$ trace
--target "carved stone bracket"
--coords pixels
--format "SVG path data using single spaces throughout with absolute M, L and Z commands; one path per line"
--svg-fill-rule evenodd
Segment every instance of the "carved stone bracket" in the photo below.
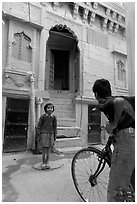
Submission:
M 23 88 L 28 89 L 29 87 L 29 82 L 28 78 L 27 73 L 24 73 L 16 72 L 12 70 L 5 70 L 4 77 L 5 75 L 4 80 L 4 86 L 7 87 L 14 89 L 20 88 L 23 89 L 21 88 L 25 89 Z
M 110 21 L 108 29 L 109 34 L 110 33 L 112 33 L 114 24 L 114 22 Z
M 59 2 L 53 2 L 53 9 L 56 10 L 56 9 L 59 5 Z
M 90 6 L 90 2 L 85 2 L 86 5 Z
M 90 18 L 90 24 L 91 26 L 93 22 L 94 23 L 95 18 L 96 14 L 93 12 L 92 11 Z
M 31 74 L 29 76 L 30 78 L 30 82 L 34 82 L 35 80 L 35 78 L 33 74 Z
M 75 4 L 73 8 L 73 17 L 75 20 L 78 14 L 79 6 L 78 4 Z
M 83 18 L 83 22 L 85 23 L 88 17 L 89 10 L 88 9 L 84 9 Z
M 108 7 L 106 10 L 106 15 L 108 15 L 109 17 L 110 13 L 110 9 Z
M 46 6 L 46 2 L 41 2 L 39 3 L 43 6 Z
M 117 13 L 113 11 L 112 16 L 112 18 L 116 19 Z
M 114 27 L 114 33 L 118 33 L 117 32 L 119 28 L 119 25 L 117 24 L 115 24 Z
M 108 19 L 106 18 L 104 18 L 102 25 L 102 30 L 108 29 L 107 28 Z
M 98 2 L 94 2 L 93 4 L 93 8 L 96 9 L 98 8 Z
M 121 21 L 122 19 L 122 15 L 119 14 L 118 17 L 118 21 Z

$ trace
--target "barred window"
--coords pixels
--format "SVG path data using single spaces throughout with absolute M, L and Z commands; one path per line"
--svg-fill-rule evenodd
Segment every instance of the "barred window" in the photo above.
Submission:
M 30 63 L 31 63 L 32 57 L 32 47 L 30 46 L 31 40 L 29 37 L 24 34 L 24 32 L 20 32 L 22 33 L 15 33 L 14 36 L 15 41 L 12 44 L 12 57 L 18 60 L 23 61 Z

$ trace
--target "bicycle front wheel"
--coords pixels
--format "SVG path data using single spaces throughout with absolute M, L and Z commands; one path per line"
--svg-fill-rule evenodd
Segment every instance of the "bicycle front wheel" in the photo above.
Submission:
M 101 159 L 100 156 L 101 151 L 93 147 L 88 147 L 90 148 L 84 148 L 77 152 L 73 158 L 71 166 L 71 169 L 73 181 L 78 193 L 85 202 L 106 202 L 107 200 L 107 190 L 109 177 L 109 173 L 110 169 L 109 162 L 105 158 L 100 162 Z M 101 165 L 99 169 L 102 169 L 99 174 L 98 165 L 99 167 L 99 161 Z M 94 177 L 95 173 L 96 171 L 96 177 L 95 175 Z

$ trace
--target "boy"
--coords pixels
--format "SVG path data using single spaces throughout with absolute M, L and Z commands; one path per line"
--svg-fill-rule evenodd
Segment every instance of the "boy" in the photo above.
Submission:
M 130 183 L 130 179 L 133 171 L 135 167 L 135 136 L 135 112 L 132 107 L 130 103 L 125 99 L 119 96 L 120 97 L 113 97 L 111 94 L 111 87 L 109 81 L 105 79 L 98 79 L 100 80 L 96 80 L 93 86 L 93 91 L 97 100 L 98 101 L 100 110 L 105 114 L 109 121 L 106 125 L 106 131 L 110 134 L 114 134 L 115 136 L 114 150 L 112 155 L 111 162 L 111 168 L 109 178 L 109 182 L 107 196 L 107 201 L 110 202 L 118 202 L 121 200 L 118 196 L 118 192 L 120 188 L 121 188 L 127 192 Z

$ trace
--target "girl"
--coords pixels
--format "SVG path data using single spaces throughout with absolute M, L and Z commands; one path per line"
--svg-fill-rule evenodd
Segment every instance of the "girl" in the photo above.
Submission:
M 57 131 L 57 120 L 55 116 L 53 115 L 54 109 L 54 105 L 51 103 L 47 103 L 44 107 L 45 114 L 42 115 L 39 120 L 37 127 L 37 129 L 39 133 L 41 138 L 42 148 L 42 162 L 41 169 L 48 169 L 50 168 L 49 163 L 49 156 L 50 150 L 53 146 L 56 139 Z

